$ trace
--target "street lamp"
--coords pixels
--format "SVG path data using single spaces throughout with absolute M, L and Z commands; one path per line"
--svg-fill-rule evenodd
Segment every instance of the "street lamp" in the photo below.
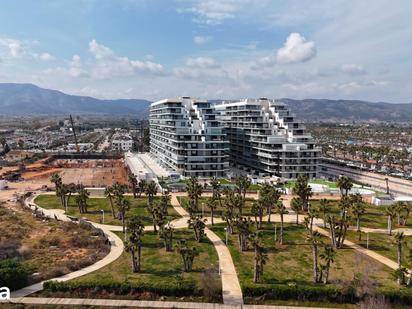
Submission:
M 102 224 L 104 224 L 104 218 L 105 220 L 104 215 L 104 210 L 103 209 L 101 210 L 102 216 Z
M 225 243 L 227 247 L 228 244 L 228 228 L 226 227 L 224 228 L 225 232 Z

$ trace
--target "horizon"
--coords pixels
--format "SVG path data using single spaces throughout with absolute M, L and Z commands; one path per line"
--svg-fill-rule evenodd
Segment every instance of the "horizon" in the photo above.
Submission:
M 152 101 L 189 92 L 193 97 L 230 99 L 248 97 L 293 98 L 298 100 L 308 98 L 326 98 L 330 100 L 353 100 L 395 103 L 411 102 L 412 82 L 408 73 L 412 68 L 410 57 L 412 53 L 412 22 L 407 14 L 412 5 L 409 1 L 398 1 L 396 6 L 383 1 L 316 1 L 297 1 L 279 2 L 246 0 L 202 1 L 138 1 L 130 0 L 122 2 L 85 0 L 52 2 L 48 1 L 27 2 L 20 0 L 4 4 L 0 17 L 0 83 L 32 83 L 46 89 L 55 89 L 68 94 L 89 96 L 101 99 L 129 98 L 143 98 Z

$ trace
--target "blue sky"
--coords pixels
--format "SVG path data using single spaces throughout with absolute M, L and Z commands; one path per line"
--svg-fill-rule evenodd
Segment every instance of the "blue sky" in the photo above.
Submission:
M 301 98 L 360 99 L 375 101 L 412 102 L 412 17 L 412 1 L 354 0 L 291 0 L 287 1 L 255 0 L 207 0 L 203 1 L 185 0 L 154 1 L 142 0 L 16 0 L 3 2 L 0 12 L 0 82 L 27 82 L 73 94 L 89 95 L 101 98 L 138 98 L 155 99 L 180 95 L 188 95 L 206 98 L 279 97 Z

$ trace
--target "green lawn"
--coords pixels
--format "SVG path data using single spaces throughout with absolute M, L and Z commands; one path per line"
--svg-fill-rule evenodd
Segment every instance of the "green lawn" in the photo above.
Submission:
M 361 226 L 371 228 L 382 228 L 386 229 L 387 227 L 388 218 L 385 214 L 386 206 L 376 206 L 371 204 L 367 204 L 365 214 L 361 218 Z M 340 215 L 341 212 L 339 206 L 339 200 L 330 200 L 330 210 L 328 213 L 336 215 Z M 412 227 L 412 211 L 408 219 L 406 227 Z M 310 203 L 311 205 L 316 207 L 319 206 L 319 200 L 311 200 Z M 393 228 L 402 227 L 397 225 L 396 217 L 393 222 Z M 356 221 L 352 220 L 351 224 L 356 226 Z
M 69 201 L 67 215 L 86 218 L 94 222 L 101 223 L 102 218 L 102 214 L 101 210 L 104 210 L 105 214 L 105 224 L 114 225 L 121 225 L 121 221 L 112 217 L 110 203 L 108 199 L 104 198 L 90 198 L 88 201 L 88 213 L 84 214 L 79 214 L 78 208 L 75 204 L 75 197 L 71 197 Z M 127 217 L 135 214 L 140 216 L 145 225 L 152 225 L 152 218 L 147 209 L 147 199 L 143 197 L 134 199 L 132 196 L 125 197 L 130 200 L 131 206 L 126 216 Z M 40 195 L 35 199 L 35 203 L 39 205 L 40 207 L 48 209 L 62 209 L 58 197 L 54 195 Z M 169 219 L 172 220 L 180 217 L 171 205 L 168 209 Z
M 209 269 L 218 270 L 218 257 L 215 249 L 212 243 L 206 237 L 200 244 L 196 241 L 192 230 L 184 229 L 177 229 L 174 235 L 174 252 L 166 252 L 162 241 L 156 233 L 152 232 L 145 232 L 142 241 L 142 248 L 141 273 L 133 273 L 131 269 L 131 256 L 128 252 L 124 252 L 117 260 L 101 269 L 97 271 L 74 280 L 73 281 L 85 283 L 90 282 L 106 282 L 121 283 L 125 282 L 133 284 L 136 283 L 147 283 L 152 284 L 168 282 L 177 282 L 180 280 L 186 280 L 195 282 L 198 287 L 202 276 L 205 270 Z M 193 246 L 197 248 L 200 254 L 195 259 L 193 265 L 193 271 L 188 273 L 182 272 L 182 260 L 180 255 L 176 249 L 176 243 L 182 239 L 186 239 L 189 246 Z M 118 233 L 119 237 L 123 238 L 123 233 Z
M 306 233 L 304 227 L 300 225 L 285 224 L 284 237 L 284 245 L 275 244 L 273 226 L 266 223 L 262 229 L 264 246 L 267 251 L 268 259 L 264 267 L 263 283 L 257 285 L 268 289 L 280 284 L 314 285 L 312 282 L 312 254 L 310 245 L 305 241 Z M 377 262 L 348 248 L 338 249 L 336 258 L 331 267 L 330 280 L 331 284 L 338 286 L 345 285 L 352 281 L 357 273 L 361 273 L 367 270 L 372 270 L 369 275 L 378 287 L 383 287 L 392 289 L 400 289 L 392 275 L 392 270 Z M 229 238 L 229 248 L 233 258 L 242 288 L 243 287 L 255 285 L 253 281 L 254 253 L 252 249 L 246 252 L 240 252 L 239 248 L 237 235 L 231 235 Z M 211 227 L 223 240 L 225 237 L 224 224 L 220 224 Z M 323 242 L 330 244 L 329 238 L 324 237 Z M 248 301 L 256 301 L 256 299 L 251 299 Z
M 369 249 L 374 251 L 384 256 L 393 260 L 393 261 L 397 261 L 397 249 L 396 244 L 393 243 L 395 233 L 391 236 L 387 234 L 373 233 L 369 233 Z M 366 233 L 362 233 L 361 238 L 362 238 L 359 242 L 359 234 L 355 231 L 348 231 L 347 235 L 347 239 L 356 243 L 366 248 L 367 246 L 367 237 Z M 408 258 L 409 252 L 409 248 L 412 248 L 412 236 L 405 236 L 406 243 L 403 247 L 403 259 L 405 267 L 411 267 L 411 264 Z
M 207 201 L 210 197 L 201 197 L 199 200 L 199 211 L 194 213 L 199 215 L 202 214 L 202 205 L 203 203 L 205 217 L 206 216 L 210 216 L 210 208 L 207 207 Z M 251 216 L 251 206 L 254 200 L 254 199 L 247 198 L 246 201 L 245 207 L 242 212 L 244 216 Z M 178 199 L 179 202 L 185 209 L 189 202 L 189 198 L 187 197 L 179 196 Z M 217 218 L 221 218 L 223 209 L 218 203 L 218 207 L 216 208 L 214 212 L 214 216 Z M 224 197 L 222 197 L 222 205 L 223 203 Z M 237 210 L 234 211 L 237 213 Z

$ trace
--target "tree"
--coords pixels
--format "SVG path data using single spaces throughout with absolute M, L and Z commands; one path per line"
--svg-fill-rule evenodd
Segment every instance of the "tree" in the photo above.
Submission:
M 303 175 L 299 175 L 294 185 L 293 190 L 293 194 L 298 195 L 302 202 L 302 208 L 303 212 L 308 210 L 308 205 L 309 199 L 313 194 L 312 190 L 308 183 L 308 178 L 307 176 L 302 174 Z
M 351 190 L 353 186 L 353 182 L 352 179 L 347 176 L 340 176 L 337 182 L 338 189 L 339 187 L 341 194 L 342 198 L 344 196 L 348 196 L 349 191 Z
M 143 179 L 138 182 L 137 190 L 138 192 L 138 197 L 141 197 L 141 194 L 144 193 L 146 188 L 147 184 L 146 180 Z
M 150 181 L 145 187 L 145 193 L 147 196 L 148 200 L 148 204 L 151 205 L 153 204 L 154 197 L 157 193 L 157 185 L 154 181 Z
M 168 214 L 168 208 L 171 204 L 171 195 L 166 191 L 162 193 L 159 203 L 160 208 L 163 214 L 163 215 L 167 216 Z
M 299 211 L 302 207 L 302 202 L 300 198 L 298 197 L 293 197 L 290 204 L 291 208 L 295 213 L 296 217 L 296 224 L 299 224 Z
M 396 245 L 397 249 L 397 255 L 398 271 L 397 269 L 398 277 L 398 283 L 402 286 L 405 282 L 404 274 L 405 270 L 402 266 L 402 249 L 406 242 L 406 240 L 403 232 L 399 232 L 394 235 L 393 243 Z
M 137 178 L 133 173 L 129 173 L 128 176 L 128 181 L 132 190 L 133 196 L 135 199 L 137 196 L 137 188 L 138 182 Z
M 213 177 L 210 184 L 211 184 L 212 190 L 212 197 L 218 200 L 220 206 L 222 209 L 221 191 L 221 187 L 219 182 L 216 177 Z
M 275 205 L 276 213 L 278 213 L 280 216 L 280 228 L 279 243 L 282 244 L 283 244 L 283 237 L 284 219 L 284 214 L 286 214 L 288 213 L 282 201 L 278 201 Z
M 124 195 L 119 195 L 121 196 L 116 197 L 115 204 L 119 214 L 120 218 L 122 222 L 122 230 L 124 234 L 126 230 L 125 218 L 126 220 L 126 214 L 127 212 L 130 208 L 130 201 L 126 199 Z
M 329 208 L 329 200 L 325 199 L 320 199 L 319 203 L 319 207 L 318 209 L 321 214 L 322 212 L 323 227 L 326 228 L 326 223 L 327 219 L 326 214 L 328 212 Z
M 80 214 L 81 213 L 87 213 L 87 201 L 89 197 L 90 193 L 85 189 L 83 185 L 78 185 L 77 188 L 77 194 L 75 199 L 79 209 Z
M 251 211 L 255 219 L 256 229 L 260 229 L 262 227 L 263 215 L 265 207 L 264 203 L 261 198 L 260 196 L 258 200 L 253 202 L 252 204 Z
M 259 192 L 259 198 L 263 204 L 266 209 L 268 216 L 268 221 L 269 223 L 271 219 L 272 207 L 276 205 L 279 200 L 281 196 L 281 192 L 275 188 L 270 185 L 265 183 L 262 187 Z
M 167 252 L 171 252 L 173 249 L 172 244 L 173 246 L 173 237 L 174 229 L 173 225 L 170 224 L 170 222 L 161 230 L 160 235 L 162 238 L 164 242 L 165 248 Z
M 158 226 L 161 232 L 165 223 L 165 219 L 164 214 L 162 208 L 159 203 L 154 203 L 152 204 L 148 204 L 148 210 L 152 217 L 153 228 L 154 232 L 158 232 L 157 228 Z
M 206 205 L 210 210 L 211 220 L 211 224 L 214 225 L 214 212 L 217 207 L 217 201 L 215 196 L 211 196 L 213 197 L 208 198 L 206 204 Z
M 350 211 L 352 215 L 356 220 L 357 231 L 361 236 L 360 224 L 361 216 L 365 214 L 366 208 L 366 206 L 362 199 L 361 195 L 359 194 L 355 194 L 357 195 L 352 195 L 350 196 L 351 200 L 351 206 Z
M 130 252 L 132 257 L 132 272 L 140 272 L 141 268 L 141 240 L 144 233 L 144 226 L 138 216 L 134 215 L 128 220 L 127 225 L 128 236 L 126 241 L 125 246 L 126 251 Z
M 262 282 L 263 272 L 263 267 L 267 260 L 267 256 L 265 253 L 264 247 L 262 245 L 262 236 L 260 231 L 259 231 L 255 233 L 254 233 L 249 236 L 249 240 L 254 250 L 255 255 L 254 256 L 254 277 L 253 281 L 254 283 L 258 283 Z
M 71 197 L 73 193 L 76 193 L 76 184 L 72 183 L 71 183 L 67 185 L 67 191 L 68 197 L 67 195 L 66 205 L 69 205 L 69 202 Z
M 251 186 L 251 182 L 249 178 L 246 176 L 241 176 L 237 178 L 236 178 L 235 182 L 237 187 L 238 193 L 240 195 L 241 199 L 239 210 L 240 215 L 242 215 L 242 211 L 245 206 L 246 200 L 246 193 L 250 186 Z
M 392 235 L 393 223 L 393 218 L 395 217 L 396 213 L 396 209 L 394 205 L 391 205 L 385 209 L 385 213 L 388 217 L 388 227 L 389 235 Z
M 203 219 L 202 216 L 191 216 L 189 220 L 188 221 L 188 227 L 194 230 L 195 238 L 200 243 L 205 235 L 205 233 L 204 231 L 206 226 L 205 221 L 206 223 L 206 219 Z
M 252 233 L 251 228 L 253 224 L 252 220 L 249 218 L 242 217 L 238 217 L 235 222 L 235 225 L 237 229 L 239 241 L 240 251 L 244 251 L 248 250 L 248 239 L 250 234 Z
M 397 218 L 397 224 L 399 225 L 401 224 L 401 220 L 403 209 L 404 211 L 405 203 L 403 202 L 399 201 L 394 204 L 394 208 L 396 212 Z
M 196 248 L 197 247 L 189 247 L 186 242 L 186 240 L 181 240 L 178 245 L 177 247 L 177 251 L 178 251 L 182 258 L 183 264 L 183 270 L 184 272 L 188 272 L 192 271 L 193 266 L 193 262 L 195 258 L 195 257 L 199 255 L 199 253 Z
M 402 225 L 405 226 L 407 225 L 407 221 L 412 210 L 412 203 L 408 202 L 406 203 L 404 203 L 402 215 L 401 217 L 402 221 Z
M 321 235 L 319 232 L 315 231 L 313 232 L 308 232 L 306 240 L 311 244 L 312 253 L 313 267 L 313 282 L 315 283 L 319 283 L 321 278 L 321 275 L 320 270 L 318 264 L 318 246 L 322 244 Z
M 113 202 L 114 194 L 114 190 L 113 186 L 109 186 L 105 188 L 104 194 L 109 200 L 110 205 L 113 218 L 115 218 L 116 217 L 115 212 L 115 210 Z
M 190 208 L 195 212 L 199 211 L 198 210 L 198 201 L 201 196 L 203 191 L 202 187 L 199 183 L 197 177 L 191 177 L 188 182 L 187 187 L 188 199 L 189 197 L 190 203 Z
M 324 262 L 325 263 L 322 268 L 323 270 L 323 280 L 324 284 L 327 284 L 329 279 L 330 264 L 331 265 L 333 263 L 336 256 L 336 253 L 333 247 L 329 246 L 325 246 L 324 249 L 324 250 L 320 255 L 320 257 Z
M 228 231 L 228 233 L 232 234 L 233 230 L 234 214 L 234 209 L 237 205 L 237 201 L 236 196 L 232 191 L 228 190 L 225 197 L 223 204 L 224 208 L 222 214 L 222 219 L 226 222 Z

